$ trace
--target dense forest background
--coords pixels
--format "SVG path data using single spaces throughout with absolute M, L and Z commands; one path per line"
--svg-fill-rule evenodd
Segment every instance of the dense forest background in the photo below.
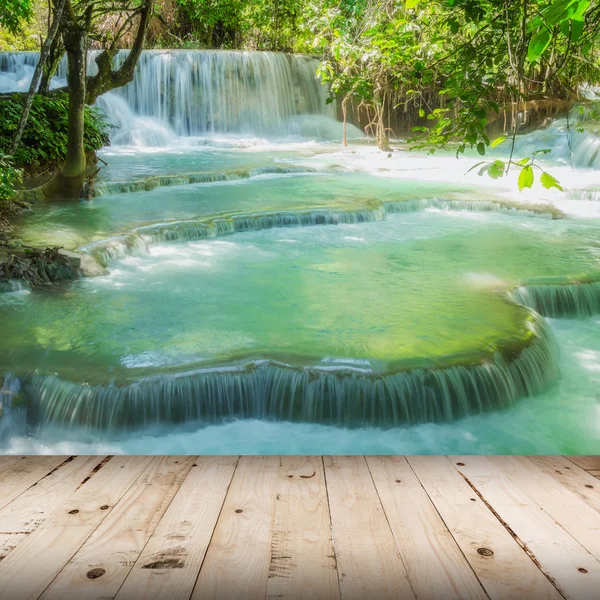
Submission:
M 380 150 L 389 151 L 391 137 L 407 136 L 412 147 L 434 151 L 450 147 L 459 154 L 473 148 L 483 157 L 489 148 L 514 139 L 518 131 L 544 125 L 557 116 L 567 115 L 575 103 L 582 107 L 578 127 L 597 118 L 594 87 L 600 84 L 600 0 L 94 0 L 0 0 L 0 50 L 39 50 L 46 44 L 39 89 L 32 89 L 23 114 L 37 102 L 42 112 L 53 107 L 40 106 L 55 94 L 69 93 L 66 142 L 57 163 L 66 155 L 63 176 L 56 184 L 62 193 L 70 185 L 78 194 L 92 145 L 86 144 L 85 107 L 93 105 L 99 95 L 130 82 L 142 48 L 225 49 L 269 50 L 312 54 L 319 61 L 318 76 L 327 84 L 343 118 L 370 133 Z M 511 149 L 509 160 L 482 161 L 480 170 L 496 179 L 512 168 L 521 170 L 520 187 L 531 187 L 537 168 L 535 156 L 515 158 Z M 23 99 L 11 97 L 13 118 L 4 121 L 0 150 L 16 157 L 23 119 L 17 119 Z M 69 90 L 49 90 L 48 82 L 65 52 L 69 58 Z M 86 75 L 86 53 L 89 48 L 104 50 L 96 59 L 98 75 Z M 119 48 L 131 48 L 130 56 L 120 68 L 115 68 L 114 59 Z M 543 185 L 558 187 L 556 180 L 541 171 Z
M 312 21 L 318 15 L 317 3 L 306 0 L 159 0 L 154 3 L 156 17 L 148 29 L 147 48 L 266 50 L 292 52 L 315 52 L 311 27 Z M 0 51 L 15 50 L 39 50 L 45 38 L 49 25 L 49 0 L 34 0 L 31 16 L 22 23 L 21 31 L 12 33 L 0 24 Z M 119 17 L 112 17 L 105 20 L 98 28 L 98 35 L 114 33 L 119 29 Z M 119 43 L 126 48 L 132 40 L 126 36 Z M 9 0 L 2 0 L 8 4 Z

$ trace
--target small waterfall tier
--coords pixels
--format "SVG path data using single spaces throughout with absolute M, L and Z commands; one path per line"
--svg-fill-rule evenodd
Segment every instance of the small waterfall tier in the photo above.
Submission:
M 558 278 L 543 280 L 536 280 L 519 285 L 511 291 L 512 298 L 519 303 L 532 308 L 543 316 L 551 318 L 586 318 L 600 313 L 600 277 L 596 278 L 585 278 L 579 281 L 575 281 L 562 278 Z
M 108 266 L 111 261 L 145 254 L 154 244 L 179 243 L 218 238 L 239 233 L 279 228 L 366 223 L 386 220 L 387 215 L 423 211 L 429 208 L 448 211 L 493 212 L 519 213 L 526 216 L 559 219 L 565 216 L 551 205 L 529 205 L 503 201 L 456 201 L 431 198 L 416 200 L 404 200 L 393 202 L 366 201 L 355 205 L 311 207 L 265 212 L 220 214 L 203 218 L 180 221 L 174 221 L 139 227 L 129 233 L 94 242 L 81 248 L 83 252 L 92 255 L 102 266 Z M 151 185 L 169 185 L 169 181 L 151 177 L 148 181 Z M 111 191 L 119 193 L 120 189 L 115 185 Z M 144 189 L 143 182 L 138 189 Z
M 35 376 L 21 380 L 11 376 L 6 377 L 5 391 L 13 394 L 13 403 L 25 409 L 29 426 L 79 426 L 92 430 L 122 431 L 169 424 L 192 423 L 212 424 L 240 418 L 271 419 L 319 423 L 347 427 L 369 425 L 386 427 L 427 422 L 446 422 L 465 416 L 508 407 L 520 398 L 541 392 L 557 379 L 558 374 L 555 341 L 545 321 L 533 312 L 526 312 L 523 338 L 518 344 L 499 341 L 488 355 L 449 356 L 436 367 L 417 364 L 386 373 L 374 373 L 368 368 L 345 368 L 320 366 L 300 368 L 272 361 L 260 361 L 247 364 L 172 375 L 152 376 L 127 385 L 83 385 L 66 381 L 54 376 Z

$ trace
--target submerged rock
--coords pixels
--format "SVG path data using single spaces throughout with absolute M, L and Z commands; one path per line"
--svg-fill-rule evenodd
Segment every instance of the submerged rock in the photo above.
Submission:
M 63 282 L 72 281 L 83 276 L 93 276 L 106 274 L 105 269 L 98 264 L 90 255 L 84 255 L 55 247 L 43 249 L 25 248 L 11 248 L 6 251 L 4 260 L 0 262 L 0 292 L 10 292 L 20 288 L 22 284 L 32 287 L 40 287 Z

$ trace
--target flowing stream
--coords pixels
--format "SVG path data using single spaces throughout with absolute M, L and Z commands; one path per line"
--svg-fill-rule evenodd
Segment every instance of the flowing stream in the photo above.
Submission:
M 92 202 L 39 205 L 18 223 L 14 235 L 28 244 L 57 245 L 89 255 L 106 269 L 105 274 L 48 290 L 17 289 L 0 295 L 1 452 L 401 453 L 599 453 L 600 445 L 600 142 L 592 123 L 565 119 L 516 140 L 518 157 L 548 147 L 543 164 L 564 185 L 566 192 L 535 187 L 519 194 L 515 174 L 496 181 L 467 172 L 478 158 L 410 152 L 400 140 L 389 156 L 369 145 L 362 131 L 349 126 L 349 147 L 341 146 L 342 126 L 317 77 L 313 58 L 272 53 L 199 51 L 148 51 L 143 54 L 133 83 L 97 101 L 115 126 Z M 38 56 L 33 53 L 0 53 L 0 91 L 26 89 Z M 53 85 L 66 83 L 63 64 Z

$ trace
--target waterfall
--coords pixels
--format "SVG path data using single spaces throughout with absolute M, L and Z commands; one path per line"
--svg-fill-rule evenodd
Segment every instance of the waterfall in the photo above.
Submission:
M 600 280 L 598 281 L 533 283 L 521 285 L 511 291 L 512 298 L 519 303 L 531 308 L 545 317 L 556 318 L 586 318 L 600 313 Z
M 8 374 L 5 378 L 0 377 L 0 443 L 3 443 L 17 433 L 24 434 L 27 428 L 26 417 L 26 409 L 22 406 L 20 406 L 18 401 L 22 386 L 21 379 Z
M 148 50 L 141 54 L 133 81 L 100 97 L 97 103 L 106 113 L 110 121 L 118 127 L 111 140 L 116 144 L 147 146 L 163 146 L 175 137 L 227 135 L 259 136 L 271 138 L 296 137 L 316 139 L 341 139 L 341 124 L 336 121 L 335 103 L 327 104 L 328 89 L 316 77 L 317 60 L 308 56 L 269 52 L 190 50 Z M 7 52 L 0 54 L 0 92 L 27 90 L 38 58 L 38 52 Z M 52 87 L 66 84 L 67 66 L 63 58 Z M 88 56 L 88 74 L 92 75 L 98 70 L 95 61 L 98 51 L 89 51 Z M 119 51 L 114 60 L 115 68 L 124 62 L 128 51 Z M 363 136 L 358 129 L 350 127 L 350 136 Z
M 135 228 L 131 233 L 97 241 L 82 247 L 81 251 L 91 254 L 102 266 L 107 266 L 111 261 L 145 254 L 153 244 L 176 243 L 216 238 L 248 231 L 257 231 L 276 228 L 365 223 L 385 220 L 387 214 L 415 212 L 432 208 L 439 210 L 520 213 L 530 217 L 559 218 L 554 209 L 550 210 L 544 205 L 539 205 L 533 210 L 526 205 L 521 208 L 515 203 L 500 201 L 450 201 L 433 198 L 429 199 L 388 202 L 368 201 L 354 207 L 343 208 L 321 207 L 265 212 L 223 214 L 182 221 L 173 221 Z M 151 186 L 162 184 L 162 178 L 149 178 Z M 210 179 L 202 177 L 201 181 L 225 180 L 220 178 Z M 117 191 L 121 189 L 120 184 L 115 184 Z M 137 186 L 133 189 L 145 189 Z
M 570 113 L 569 119 L 564 118 L 558 119 L 545 128 L 517 137 L 515 148 L 515 153 L 520 156 L 526 156 L 536 151 L 547 149 L 551 150 L 548 156 L 551 160 L 556 160 L 576 168 L 587 169 L 600 169 L 600 131 L 593 121 L 598 109 L 592 110 L 577 106 Z
M 140 56 L 134 81 L 103 98 L 102 105 L 110 116 L 111 109 L 110 96 L 117 95 L 125 99 L 130 109 L 140 116 L 149 116 L 168 125 L 180 136 L 215 134 L 244 134 L 277 135 L 299 133 L 293 118 L 303 115 L 335 116 L 333 105 L 326 105 L 327 90 L 316 78 L 317 61 L 308 57 L 268 52 L 204 51 L 146 51 Z M 115 57 L 116 68 L 125 60 L 127 53 L 123 51 Z M 90 53 L 90 73 L 93 75 L 95 63 L 91 62 L 95 53 Z
M 449 366 L 414 368 L 381 375 L 362 369 L 321 367 L 297 368 L 269 361 L 257 362 L 240 366 L 145 378 L 124 386 L 110 384 L 105 386 L 71 383 L 54 376 L 35 375 L 22 383 L 22 402 L 26 407 L 29 426 L 42 427 L 46 424 L 84 427 L 90 430 L 123 431 L 159 425 L 196 422 L 211 424 L 233 419 L 253 418 L 311 422 L 349 427 L 366 425 L 389 427 L 427 422 L 445 422 L 466 416 L 511 406 L 521 397 L 536 394 L 546 389 L 558 376 L 555 340 L 545 320 L 531 311 L 524 326 L 529 328 L 530 335 L 517 347 L 499 341 L 497 353 L 476 359 L 448 357 Z

